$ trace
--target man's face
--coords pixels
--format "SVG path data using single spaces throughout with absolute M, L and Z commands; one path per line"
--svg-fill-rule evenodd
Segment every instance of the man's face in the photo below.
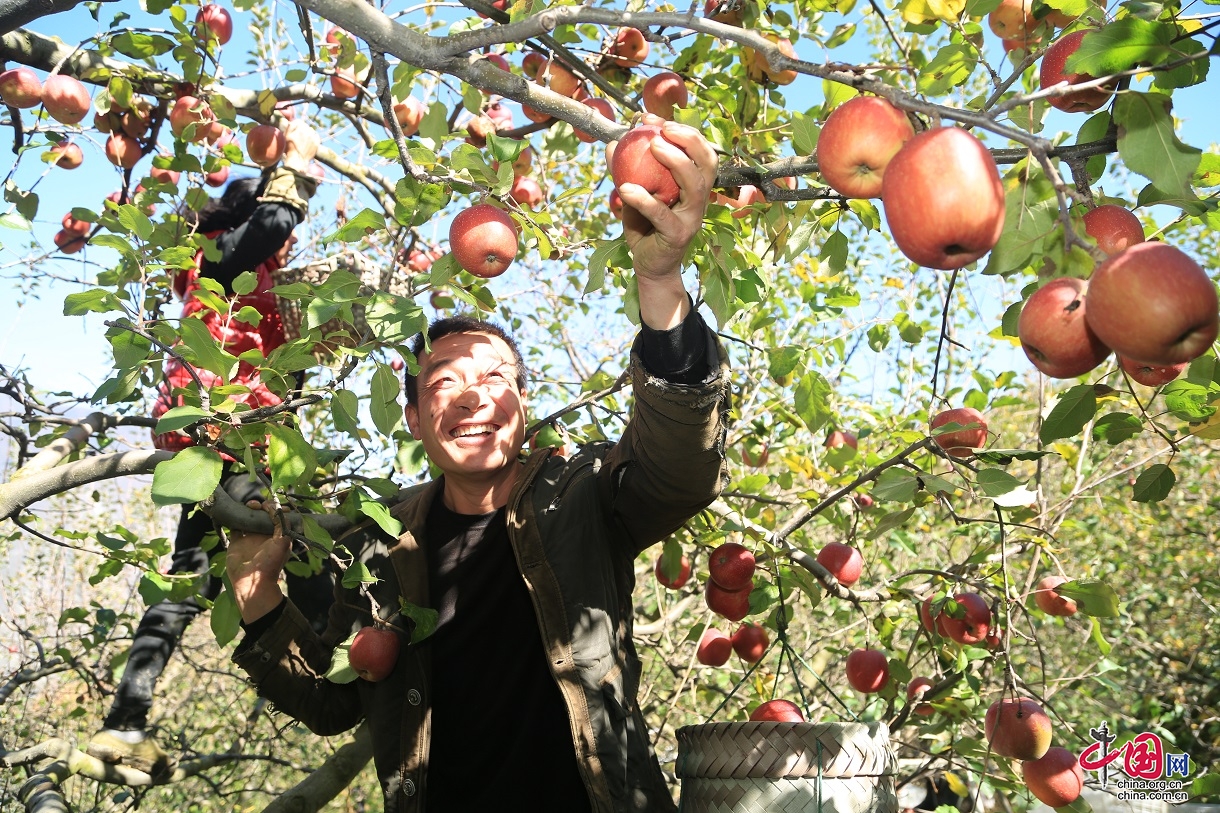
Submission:
M 500 337 L 482 333 L 459 333 L 445 336 L 432 343 L 430 352 L 420 354 L 420 371 L 417 381 L 417 404 L 406 406 L 405 415 L 412 436 L 421 440 L 431 461 L 448 475 L 469 475 L 492 474 L 514 463 L 524 442 L 525 424 L 524 392 L 517 388 L 517 371 L 511 349 Z

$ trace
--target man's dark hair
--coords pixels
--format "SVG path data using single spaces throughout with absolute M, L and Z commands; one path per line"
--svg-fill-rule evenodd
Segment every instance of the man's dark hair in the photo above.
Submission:
M 227 231 L 243 224 L 249 219 L 259 204 L 258 199 L 265 187 L 266 175 L 258 177 L 247 177 L 235 179 L 229 182 L 224 191 L 219 197 L 211 198 L 198 213 L 186 209 L 183 213 L 183 217 L 200 232 L 205 234 L 218 231 Z
M 525 367 L 522 355 L 514 338 L 502 327 L 496 323 L 480 320 L 468 314 L 461 314 L 434 320 L 430 325 L 427 332 L 428 346 L 447 335 L 470 333 L 478 333 L 496 336 L 507 344 L 513 355 L 513 361 L 516 368 L 516 383 L 519 390 L 524 390 L 526 386 Z M 417 377 L 408 371 L 403 374 L 407 404 L 416 405 L 418 397 Z M 408 347 L 417 360 L 425 346 L 424 335 L 422 331 L 411 338 Z

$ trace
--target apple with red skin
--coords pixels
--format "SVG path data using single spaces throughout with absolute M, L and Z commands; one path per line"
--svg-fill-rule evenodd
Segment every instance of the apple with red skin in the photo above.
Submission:
M 404 136 L 410 137 L 417 133 L 421 122 L 427 111 L 422 102 L 413 96 L 408 96 L 402 101 L 395 104 L 392 109 L 395 117 L 403 132 Z
M 1052 730 L 1051 721 L 1039 704 L 1030 698 L 1005 699 L 995 701 L 988 709 L 985 716 L 984 732 L 993 752 L 998 755 L 1023 760 L 1035 760 L 1041 758 L 1047 751 L 1050 745 Z
M 1047 48 L 1041 63 L 1039 73 L 1039 87 L 1044 90 L 1064 82 L 1071 86 L 1091 81 L 1096 77 L 1083 73 L 1066 73 L 1065 67 L 1068 58 L 1078 50 L 1083 39 L 1091 31 L 1081 28 L 1058 39 Z M 1047 98 L 1049 105 L 1066 112 L 1093 112 L 1107 103 L 1113 95 L 1116 83 L 1112 82 L 1099 87 L 1089 88 Z
M 120 127 L 125 134 L 134 138 L 142 138 L 151 126 L 152 110 L 151 104 L 147 100 L 137 99 L 130 108 L 123 113 Z
M 764 627 L 753 623 L 746 623 L 741 625 L 731 637 L 733 649 L 744 662 L 751 663 L 756 663 L 763 657 L 770 643 L 769 636 Z
M 1095 334 L 1121 356 L 1151 366 L 1170 366 L 1190 361 L 1208 351 L 1220 328 L 1220 306 L 1213 283 L 1200 266 L 1180 249 L 1161 242 L 1145 242 L 1134 245 L 1109 258 L 1094 270 L 1088 289 L 1086 317 Z
M 537 75 L 538 81 L 560 95 L 574 99 L 583 88 L 581 80 L 571 71 L 554 60 L 543 64 Z
M 541 53 L 534 51 L 530 51 L 525 54 L 522 61 L 522 70 L 525 75 L 531 79 L 536 79 L 539 72 L 546 64 L 547 58 Z
M 484 56 L 485 60 L 497 68 L 505 72 L 511 72 L 511 65 L 505 57 L 504 55 L 497 53 L 492 53 Z
M 30 68 L 22 66 L 0 72 L 0 98 L 7 105 L 23 109 L 35 108 L 42 100 L 43 86 L 35 73 Z
M 728 542 L 720 545 L 713 550 L 709 558 L 709 574 L 712 582 L 727 591 L 739 591 L 747 588 L 751 585 L 756 565 L 754 554 L 742 545 L 734 542 Z
M 818 563 L 831 573 L 842 586 L 849 587 L 857 582 L 862 574 L 863 560 L 859 551 L 853 547 L 840 543 L 832 542 L 826 544 L 819 552 L 816 558 Z
M 69 212 L 65 214 L 61 221 L 62 226 L 64 231 L 81 236 L 87 235 L 91 228 L 92 224 L 76 218 Z
M 746 68 L 747 76 L 751 81 L 762 83 L 765 79 L 776 85 L 788 85 L 796 79 L 797 71 L 789 69 L 785 70 L 773 68 L 763 52 L 742 45 L 741 52 L 742 61 Z M 797 58 L 792 42 L 775 34 L 763 32 L 765 37 L 775 43 L 779 51 L 785 56 L 793 59 Z
M 934 685 L 933 681 L 926 677 L 919 676 L 912 679 L 908 685 L 907 692 L 908 702 L 915 704 L 912 711 L 917 715 L 926 717 L 935 714 L 935 710 L 932 704 L 920 701 L 924 692 Z
M 139 144 L 134 138 L 121 133 L 112 133 L 108 138 L 104 148 L 104 152 L 107 158 L 111 163 L 124 169 L 132 169 L 138 162 L 143 154 Z
M 1049 615 L 1066 617 L 1077 613 L 1077 605 L 1075 601 L 1059 593 L 1056 588 L 1069 580 L 1064 577 L 1055 575 L 1045 577 L 1038 582 L 1034 592 L 1035 603 L 1041 610 Z
M 994 159 L 985 146 L 973 135 L 957 127 L 948 126 L 925 131 L 912 137 L 891 159 L 882 178 L 882 198 L 889 231 L 903 254 L 919 265 L 944 270 L 960 268 L 980 258 L 994 247 L 1003 230 L 1005 211 L 1004 191 Z
M 509 192 L 511 199 L 524 209 L 535 209 L 542 205 L 545 198 L 542 188 L 535 180 L 527 176 L 515 177 Z
M 640 125 L 629 131 L 617 143 L 610 161 L 611 174 L 616 188 L 626 183 L 633 183 L 640 186 L 667 206 L 673 206 L 680 197 L 680 190 L 669 168 L 660 163 L 653 154 L 651 147 L 654 139 L 664 138 L 661 128 L 655 125 Z
M 610 54 L 614 63 L 623 67 L 634 67 L 639 65 L 648 57 L 651 46 L 640 29 L 627 27 L 619 29 L 610 48 Z
M 449 232 L 449 240 L 454 257 L 461 266 L 470 273 L 483 278 L 493 278 L 505 272 L 517 255 L 517 231 L 514 221 L 505 211 L 483 202 L 462 211 L 452 220 Z
M 749 596 L 752 590 L 752 581 L 744 589 L 731 591 L 719 586 L 716 582 L 709 579 L 705 588 L 705 602 L 712 611 L 731 621 L 740 621 L 749 614 Z
M 1001 39 L 1026 45 L 1038 37 L 1037 30 L 1039 23 L 1034 17 L 1032 9 L 1032 0 L 1002 0 L 999 6 L 988 14 L 988 22 L 990 29 Z
M 251 162 L 261 167 L 267 167 L 275 164 L 282 158 L 286 150 L 287 142 L 284 132 L 274 125 L 266 124 L 258 124 L 247 133 L 246 142 L 246 154 Z
M 836 108 L 826 120 L 816 146 L 818 169 L 826 183 L 839 194 L 849 198 L 880 198 L 885 170 L 894 156 L 915 134 L 908 116 L 881 97 L 856 96 Z
M 212 121 L 205 130 L 204 141 L 215 150 L 220 151 L 226 146 L 235 140 L 232 129 L 217 121 Z
M 205 174 L 204 180 L 205 184 L 211 187 L 220 187 L 224 185 L 228 179 L 230 169 L 228 165 L 224 165 L 213 171 Z
M 176 186 L 180 178 L 180 172 L 168 168 L 158 167 L 155 162 L 149 170 L 149 176 L 154 180 L 158 182 Z M 161 157 L 168 161 L 171 156 L 163 156 Z
M 58 122 L 69 125 L 75 125 L 84 119 L 90 110 L 91 102 L 89 93 L 85 85 L 73 77 L 60 74 L 49 76 L 42 86 L 42 103 L 47 113 Z
M 378 682 L 387 677 L 393 670 L 398 658 L 400 643 L 397 633 L 393 629 L 381 626 L 368 626 L 360 629 L 351 643 L 348 654 L 349 664 L 359 677 L 370 682 Z
M 497 132 L 512 129 L 513 125 L 513 115 L 511 109 L 505 105 L 497 101 L 490 104 L 483 114 L 492 121 Z
M 749 722 L 775 722 L 804 723 L 805 719 L 799 706 L 791 701 L 780 699 L 774 699 L 761 704 L 749 715 Z
M 735 0 L 705 0 L 704 9 L 704 15 L 707 19 L 724 24 L 741 27 L 742 21 L 742 3 Z M 722 9 L 718 13 L 712 14 L 718 9 Z
M 1105 204 L 1092 209 L 1083 216 L 1086 234 L 1096 240 L 1098 249 L 1108 256 L 1112 256 L 1133 245 L 1144 242 L 1145 236 L 1142 224 L 1136 216 L 1124 207 L 1111 204 Z
M 341 99 L 352 99 L 357 97 L 361 90 L 351 70 L 341 69 L 329 77 L 329 81 L 332 94 Z
M 177 138 L 187 138 L 187 129 L 194 124 L 194 129 L 188 140 L 194 142 L 201 142 L 209 133 L 210 126 L 214 120 L 214 114 L 208 104 L 193 96 L 183 96 L 176 100 L 169 114 L 171 130 Z
M 77 144 L 69 142 L 64 142 L 51 147 L 50 151 L 54 159 L 53 163 L 58 167 L 66 169 L 74 169 L 80 167 L 83 161 L 83 153 L 81 149 Z
M 687 108 L 689 101 L 689 95 L 683 77 L 671 71 L 663 71 L 647 79 L 642 91 L 642 98 L 646 110 L 651 113 L 667 120 L 674 118 L 676 108 Z
M 614 217 L 621 220 L 623 211 L 623 202 L 621 196 L 616 189 L 612 189 L 608 197 L 608 207 Z
M 1111 351 L 1095 334 L 1089 326 L 1086 317 L 1086 296 L 1088 282 L 1076 278 L 1063 277 L 1054 279 L 1033 293 L 1023 306 L 1018 321 L 1018 336 L 1026 356 L 1035 367 L 1051 378 L 1074 378 L 1093 370 L 1109 356 Z
M 929 596 L 923 600 L 920 606 L 919 613 L 922 626 L 929 632 L 943 636 L 947 635 L 943 623 L 944 616 L 943 609 L 938 610 L 933 614 L 933 597 Z
M 1082 768 L 1076 756 L 1066 749 L 1056 746 L 1049 749 L 1040 759 L 1023 761 L 1021 768 L 1023 779 L 1027 787 L 1033 795 L 1045 804 L 1053 808 L 1058 808 L 1072 803 L 1080 797 L 1084 784 L 1084 776 Z
M 957 613 L 961 618 L 942 611 L 939 624 L 945 635 L 959 644 L 978 644 L 984 642 L 989 632 L 992 619 L 990 607 L 982 597 L 975 593 L 958 593 L 953 596 L 953 600 L 958 606 Z
M 1190 366 L 1186 363 L 1167 366 L 1153 366 L 1134 361 L 1120 355 L 1118 359 L 1120 366 L 1132 380 L 1149 387 L 1159 387 L 1176 379 Z
M 933 440 L 950 457 L 967 458 L 973 456 L 975 449 L 984 446 L 988 438 L 987 423 L 983 415 L 976 409 L 969 407 L 961 407 L 943 411 L 934 416 L 930 423 L 931 430 L 953 423 L 967 428 L 933 434 Z
M 696 658 L 700 663 L 710 666 L 723 666 L 729 659 L 733 650 L 732 639 L 719 630 L 708 626 L 704 631 L 696 650 Z
M 762 191 L 753 185 L 741 185 L 735 199 L 725 199 L 726 205 L 732 210 L 731 214 L 733 218 L 740 219 L 749 216 L 753 211 L 750 207 L 756 204 L 766 203 L 766 198 Z
M 390 365 L 391 369 L 395 372 L 402 372 L 405 367 L 404 361 L 400 358 L 395 358 L 390 361 Z
M 674 578 L 670 579 L 666 576 L 663 566 L 663 557 L 658 557 L 654 569 L 655 577 L 660 584 L 667 588 L 677 590 L 684 586 L 688 581 L 692 572 L 692 563 L 684 553 L 680 558 L 678 571 Z
M 535 154 L 533 147 L 525 147 L 513 162 L 513 171 L 515 177 L 521 177 L 526 175 L 530 172 Z
M 858 439 L 856 435 L 850 431 L 840 430 L 837 429 L 830 432 L 823 445 L 828 449 L 832 449 L 847 445 L 853 449 L 858 449 Z
M 854 496 L 853 499 L 855 503 L 860 509 L 865 510 L 871 509 L 875 504 L 874 498 L 869 494 L 860 494 Z
M 886 686 L 890 679 L 888 660 L 883 652 L 875 649 L 867 648 L 851 651 L 846 660 L 846 676 L 849 684 L 859 692 L 867 694 L 879 692 Z
M 209 4 L 201 7 L 196 16 L 196 30 L 200 31 L 205 26 L 215 38 L 219 45 L 224 45 L 231 39 L 233 28 L 232 20 L 228 11 L 216 4 Z
M 521 108 L 524 116 L 531 121 L 535 123 L 545 123 L 550 122 L 554 119 L 550 114 L 536 109 L 525 104 L 521 104 Z
M 406 264 L 409 269 L 417 273 L 424 273 L 428 271 L 433 263 L 433 259 L 425 252 L 417 249 L 410 252 L 408 256 Z
M 74 254 L 80 251 L 84 247 L 85 241 L 83 236 L 66 230 L 62 230 L 53 235 L 53 242 L 60 251 L 65 254 Z
M 996 650 L 1001 648 L 1003 635 L 1003 631 L 998 625 L 992 627 L 988 633 L 983 643 L 987 649 Z
M 583 101 L 582 104 L 592 109 L 600 116 L 612 123 L 615 121 L 614 109 L 607 100 L 599 98 L 592 98 Z M 592 143 L 598 139 L 594 136 L 574 127 L 574 132 L 578 140 L 584 143 Z

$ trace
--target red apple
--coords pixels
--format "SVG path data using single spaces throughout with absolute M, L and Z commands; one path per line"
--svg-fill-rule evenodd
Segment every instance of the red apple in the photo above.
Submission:
M 53 163 L 58 167 L 66 169 L 74 169 L 80 167 L 83 161 L 83 153 L 80 147 L 74 143 L 68 142 L 63 142 L 52 147 L 50 151 L 54 159 Z
M 531 121 L 537 123 L 545 123 L 550 122 L 554 119 L 550 114 L 536 109 L 524 104 L 520 104 L 524 116 Z
M 849 587 L 857 582 L 862 574 L 863 560 L 859 551 L 853 547 L 838 542 L 829 542 L 819 551 L 816 561 L 829 571 L 842 586 Z
M 208 4 L 201 7 L 196 16 L 196 32 L 200 31 L 204 25 L 216 39 L 219 45 L 225 45 L 232 37 L 233 25 L 232 20 L 227 10 L 215 4 Z
M 513 125 L 513 115 L 511 109 L 505 105 L 497 101 L 489 104 L 484 114 L 494 123 L 496 132 L 512 129 Z
M 1155 366 L 1138 363 L 1122 356 L 1117 356 L 1120 366 L 1132 380 L 1149 387 L 1159 387 L 1177 378 L 1185 371 L 1188 366 L 1186 362 L 1168 366 Z
M 839 194 L 849 198 L 876 198 L 881 195 L 883 176 L 890 161 L 903 145 L 914 136 L 914 130 L 907 116 L 881 97 L 856 96 L 835 109 L 826 120 L 816 146 L 818 169 L 826 183 Z
M 1170 366 L 1190 361 L 1206 352 L 1216 338 L 1218 330 L 1218 302 L 1214 284 L 1198 264 L 1178 248 L 1159 242 L 1145 242 L 1134 245 L 1109 258 L 1094 271 L 1088 288 L 1086 316 L 1088 323 L 1100 340 L 1121 356 L 1151 366 Z
M 139 144 L 134 138 L 120 133 L 112 133 L 107 139 L 104 150 L 106 157 L 111 163 L 124 169 L 132 169 L 143 155 Z
M 700 663 L 710 666 L 722 666 L 727 662 L 732 653 L 733 649 L 731 638 L 715 628 L 707 627 L 704 632 L 697 647 L 696 658 Z
M 747 217 L 756 210 L 749 208 L 755 204 L 766 203 L 766 198 L 760 189 L 752 185 L 742 185 L 739 189 L 737 197 L 726 204 L 732 209 L 732 217 L 736 219 Z
M 511 217 L 502 210 L 484 202 L 461 211 L 452 221 L 449 232 L 449 239 L 454 257 L 461 266 L 470 273 L 483 278 L 492 278 L 504 273 L 517 255 L 517 229 Z
M 522 63 L 522 70 L 525 75 L 535 80 L 540 70 L 547 63 L 547 58 L 542 54 L 535 51 L 530 51 L 525 54 Z
M 74 254 L 80 251 L 84 247 L 85 243 L 84 237 L 78 234 L 64 230 L 62 230 L 53 235 L 53 242 L 60 251 L 65 254 Z
M 341 99 L 349 99 L 356 98 L 360 92 L 360 88 L 356 81 L 354 74 L 349 69 L 341 69 L 329 77 L 332 94 Z
M 952 423 L 965 427 L 970 427 L 932 435 L 934 442 L 944 450 L 949 456 L 962 458 L 971 457 L 974 449 L 984 446 L 988 437 L 986 420 L 978 410 L 967 407 L 946 410 L 936 415 L 930 423 L 931 429 L 935 430 L 942 426 Z
M 42 102 L 43 86 L 36 74 L 28 67 L 21 66 L 0 73 L 0 98 L 7 105 L 23 109 L 35 107 Z
M 175 137 L 188 139 L 193 142 L 200 142 L 208 135 L 210 127 L 214 120 L 214 114 L 208 104 L 193 96 L 183 96 L 176 100 L 170 112 L 169 117 L 171 129 Z M 193 130 L 188 134 L 188 130 L 193 124 Z
M 936 611 L 935 616 L 933 613 L 933 596 L 929 596 L 923 600 L 920 606 L 919 613 L 922 626 L 929 632 L 945 637 L 946 633 L 943 624 L 944 615 L 943 608 Z
M 642 92 L 643 103 L 647 111 L 668 120 L 673 120 L 676 108 L 684 108 L 688 106 L 689 98 L 685 82 L 681 76 L 671 71 L 663 71 L 649 78 L 644 85 Z
M 221 187 L 227 182 L 230 170 L 227 164 L 215 170 L 206 174 L 204 180 L 205 184 L 211 187 Z
M 271 166 L 278 162 L 284 155 L 287 144 L 284 132 L 274 125 L 266 124 L 258 124 L 248 132 L 246 138 L 246 154 L 251 162 L 261 167 Z
M 739 543 L 730 542 L 722 544 L 713 550 L 709 558 L 709 574 L 713 583 L 728 591 L 739 591 L 747 588 L 751 585 L 756 565 L 753 553 Z
M 677 571 L 672 579 L 667 577 L 663 569 L 663 557 L 658 557 L 654 569 L 655 576 L 658 582 L 667 588 L 677 590 L 684 586 L 689 580 L 692 570 L 692 565 L 687 556 L 682 555 L 679 562 Z
M 741 621 L 749 612 L 749 596 L 752 590 L 752 583 L 748 584 L 744 589 L 732 591 L 724 589 L 710 579 L 705 586 L 705 602 L 712 611 L 731 621 Z
M 998 700 L 990 706 L 985 716 L 984 732 L 993 752 L 998 755 L 1023 760 L 1035 760 L 1041 758 L 1048 750 L 1051 739 L 1051 721 L 1038 703 L 1028 698 Z
M 965 644 L 978 644 L 984 642 L 990 629 L 992 614 L 989 606 L 983 598 L 975 593 L 959 593 L 953 596 L 953 600 L 958 606 L 954 616 L 942 611 L 940 625 L 945 635 L 958 643 Z
M 837 448 L 843 446 L 848 446 L 854 449 L 858 449 L 858 440 L 855 434 L 849 431 L 835 429 L 829 433 L 823 445 L 829 449 Z
M 1022 308 L 1018 322 L 1018 336 L 1027 357 L 1036 368 L 1052 378 L 1074 378 L 1093 370 L 1107 358 L 1111 352 L 1091 330 L 1086 319 L 1086 292 L 1089 284 L 1081 279 L 1062 277 L 1052 280 L 1032 294 Z
M 1077 613 L 1077 605 L 1075 601 L 1060 594 L 1055 588 L 1069 580 L 1061 576 L 1053 575 L 1043 578 L 1038 583 L 1034 592 L 1035 603 L 1043 612 L 1053 616 L 1070 616 Z
M 180 172 L 165 168 L 158 167 L 155 163 L 149 170 L 149 176 L 154 180 L 158 182 L 173 185 L 177 185 L 180 177 Z M 169 160 L 171 156 L 162 156 L 165 160 Z
M 348 654 L 349 664 L 359 677 L 371 682 L 377 682 L 387 677 L 393 670 L 398 658 L 400 643 L 397 633 L 393 629 L 377 626 L 368 626 L 360 629 L 351 643 Z
M 884 653 L 875 649 L 867 648 L 851 651 L 846 660 L 846 674 L 848 682 L 855 690 L 867 694 L 881 691 L 890 679 L 888 661 Z
M 855 503 L 860 509 L 865 510 L 872 508 L 875 504 L 874 498 L 869 494 L 860 494 L 853 497 Z
M 120 127 L 125 134 L 134 138 L 142 138 L 146 133 L 151 125 L 152 115 L 152 106 L 146 99 L 137 98 L 129 109 L 124 112 L 121 120 Z
M 621 197 L 616 189 L 612 189 L 608 197 L 608 206 L 613 216 L 619 219 L 622 219 L 623 203 Z
M 1083 39 L 1090 31 L 1086 29 L 1081 29 L 1061 37 L 1049 46 L 1043 57 L 1039 73 L 1039 87 L 1044 90 L 1064 82 L 1075 85 L 1091 81 L 1096 78 L 1084 73 L 1068 74 L 1064 70 L 1068 58 L 1078 50 Z M 1092 112 L 1106 104 L 1113 95 L 1116 83 L 1108 83 L 1103 86 L 1085 89 L 1047 98 L 1051 106 L 1067 112 Z
M 761 704 L 749 715 L 749 721 L 756 722 L 778 722 L 801 723 L 806 721 L 801 711 L 800 707 L 791 701 L 780 699 L 774 699 Z
M 510 64 L 503 54 L 495 53 L 485 55 L 484 59 L 497 68 L 505 72 L 511 72 L 511 66 Z
M 946 270 L 960 268 L 980 258 L 994 247 L 1003 229 L 1005 212 L 1004 192 L 994 158 L 975 136 L 957 127 L 941 127 L 914 135 L 890 160 L 882 180 L 882 197 L 887 222 L 894 240 L 904 255 L 921 266 Z
M 487 137 L 497 129 L 495 123 L 490 118 L 485 115 L 478 115 L 473 118 L 467 123 L 466 127 L 468 134 L 466 142 L 478 148 L 483 148 L 486 144 Z
M 615 119 L 614 109 L 609 102 L 604 99 L 598 98 L 586 99 L 582 103 L 592 109 L 598 115 L 613 123 Z M 590 143 L 596 141 L 596 137 L 574 127 L 573 129 L 578 140 L 584 143 Z
M 908 685 L 907 692 L 908 701 L 915 704 L 913 709 L 913 713 L 920 716 L 932 716 L 936 711 L 930 703 L 922 702 L 916 702 L 921 700 L 923 693 L 934 685 L 933 681 L 926 677 L 914 677 Z
M 532 147 L 526 147 L 513 162 L 513 167 L 514 177 L 521 177 L 526 175 L 530 172 L 535 153 Z
M 1076 756 L 1066 749 L 1057 746 L 1048 749 L 1041 759 L 1022 761 L 1021 772 L 1027 787 L 1033 795 L 1049 807 L 1058 808 L 1071 804 L 1081 795 L 1084 783 L 1083 771 Z
M 63 124 L 74 125 L 83 120 L 88 113 L 91 105 L 90 95 L 85 85 L 73 77 L 60 74 L 49 76 L 42 87 L 42 102 L 48 115 Z
M 1096 240 L 1098 249 L 1107 255 L 1112 256 L 1129 247 L 1145 240 L 1143 227 L 1139 220 L 1133 213 L 1121 206 L 1107 204 L 1093 208 L 1083 216 L 1086 234 Z
M 741 27 L 742 21 L 742 3 L 735 0 L 705 0 L 704 9 L 704 16 L 713 21 L 728 25 Z
M 763 657 L 770 643 L 768 634 L 763 626 L 752 623 L 746 623 L 741 625 L 731 638 L 733 649 L 744 662 L 751 663 L 756 663 Z
M 222 151 L 224 147 L 231 143 L 235 140 L 232 129 L 224 125 L 218 121 L 213 121 L 204 129 L 204 141 L 215 150 Z
M 794 81 L 797 75 L 796 71 L 791 69 L 783 70 L 774 68 L 767 59 L 764 53 L 747 46 L 741 46 L 741 59 L 746 68 L 747 77 L 752 81 L 761 83 L 765 78 L 776 85 L 787 85 Z M 779 51 L 785 56 L 793 59 L 797 58 L 792 42 L 781 38 L 776 34 L 764 32 L 763 36 L 775 43 Z
M 628 27 L 619 29 L 610 48 L 610 54 L 614 63 L 623 67 L 635 67 L 642 63 L 648 56 L 651 47 L 641 30 Z
M 652 153 L 651 146 L 653 138 L 664 138 L 660 127 L 653 125 L 640 125 L 629 131 L 617 143 L 610 162 L 611 173 L 615 186 L 620 188 L 625 182 L 639 185 L 667 206 L 673 206 L 680 197 L 680 190 L 670 170 L 658 161 Z
M 434 261 L 425 251 L 415 250 L 409 253 L 406 264 L 409 269 L 417 273 L 423 273 L 428 271 Z
M 81 236 L 87 235 L 93 224 L 74 218 L 70 212 L 64 215 L 61 221 L 62 225 L 64 231 Z
M 393 107 L 393 113 L 405 136 L 410 137 L 417 133 L 421 122 L 427 111 L 422 102 L 413 96 L 408 96 L 402 102 L 396 103 Z
M 1002 0 L 999 6 L 988 15 L 988 23 L 992 31 L 1001 39 L 1026 44 L 1038 36 L 1036 30 L 1039 24 L 1032 14 L 1032 0 Z
M 538 81 L 560 95 L 573 99 L 583 88 L 581 80 L 568 69 L 554 60 L 551 60 L 543 65 L 537 75 Z

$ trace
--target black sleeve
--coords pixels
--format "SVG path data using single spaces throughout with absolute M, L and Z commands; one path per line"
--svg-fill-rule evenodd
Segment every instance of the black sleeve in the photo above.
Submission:
M 703 384 L 712 373 L 710 361 L 716 355 L 708 349 L 714 347 L 715 337 L 693 305 L 680 325 L 668 330 L 655 330 L 641 323 L 639 342 L 639 353 L 648 372 L 673 384 L 695 386 Z
M 259 205 L 249 219 L 241 225 L 222 234 L 216 238 L 216 244 L 222 256 L 218 262 L 203 261 L 200 275 L 214 279 L 222 284 L 227 294 L 232 294 L 232 282 L 240 273 L 253 270 L 279 250 L 303 218 L 298 210 L 286 204 L 275 202 L 266 202 Z
M 246 635 L 238 649 L 244 650 L 246 642 L 252 642 L 256 641 L 271 628 L 284 612 L 287 602 L 286 597 L 274 608 L 261 617 L 247 625 L 244 621 L 240 624 Z

